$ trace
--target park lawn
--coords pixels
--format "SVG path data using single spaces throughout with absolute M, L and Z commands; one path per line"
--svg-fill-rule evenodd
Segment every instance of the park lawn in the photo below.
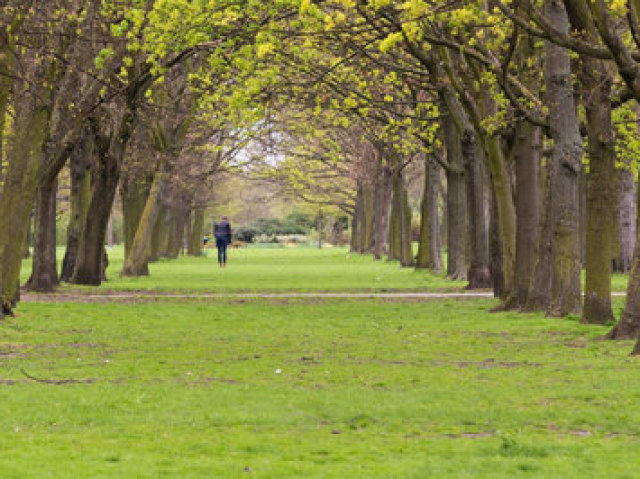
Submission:
M 371 300 L 162 300 L 121 304 L 21 303 L 16 317 L 4 320 L 0 330 L 0 478 L 75 477 L 365 478 L 484 477 L 636 477 L 640 450 L 640 392 L 639 359 L 628 356 L 632 343 L 595 341 L 607 328 L 579 324 L 576 318 L 552 319 L 533 314 L 486 312 L 495 302 L 483 299 L 402 302 Z
M 218 268 L 216 248 L 206 248 L 202 257 L 182 256 L 175 260 L 164 259 L 150 264 L 150 277 L 128 278 L 119 277 L 125 255 L 122 245 L 107 249 L 110 263 L 107 271 L 108 281 L 101 286 L 100 290 L 125 291 L 160 291 L 213 293 L 298 291 L 302 292 L 335 291 L 358 291 L 362 292 L 387 291 L 460 291 L 467 283 L 463 281 L 451 281 L 443 274 L 434 274 L 428 271 L 418 271 L 412 268 L 401 268 L 397 262 L 375 261 L 371 255 L 350 254 L 346 247 L 326 247 L 322 249 L 302 246 L 293 248 L 252 246 L 229 250 L 229 267 L 223 271 Z M 623 292 L 627 290 L 628 274 L 614 273 L 612 277 L 612 291 Z M 31 273 L 31 259 L 23 260 L 21 275 L 21 284 L 25 283 Z M 96 287 L 62 286 L 62 290 L 96 292 Z M 58 247 L 58 264 L 61 268 L 65 248 Z M 582 275 L 583 290 L 585 277 L 583 270 Z
M 103 283 L 100 290 L 129 291 L 186 291 L 206 293 L 243 292 L 311 291 L 444 291 L 461 290 L 467 282 L 448 280 L 444 274 L 437 275 L 427 271 L 418 271 L 413 268 L 401 268 L 397 262 L 374 261 L 371 255 L 350 254 L 347 248 L 337 247 L 319 249 L 311 247 L 279 248 L 248 247 L 229 250 L 229 262 L 226 269 L 219 269 L 217 262 L 217 252 L 215 248 L 206 248 L 203 257 L 183 256 L 175 260 L 162 259 L 149 265 L 150 277 L 127 278 L 119 276 L 123 262 L 123 248 L 118 246 L 108 250 L 110 264 L 107 270 L 108 281 Z M 20 280 L 24 284 L 31 273 L 31 260 L 24 260 Z M 95 291 L 94 287 L 73 287 L 65 289 Z M 59 265 L 65 248 L 58 248 Z

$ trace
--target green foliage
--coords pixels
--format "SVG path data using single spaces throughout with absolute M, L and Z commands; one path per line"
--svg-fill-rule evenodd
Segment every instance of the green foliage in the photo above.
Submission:
M 112 55 L 113 57 L 114 52 L 113 48 L 109 47 L 106 47 L 101 50 L 96 58 L 95 57 L 94 63 L 97 69 L 101 69 L 105 67 L 105 63 Z
M 628 102 L 623 105 L 612 112 L 612 118 L 616 134 L 615 137 L 616 159 L 618 168 L 629 168 L 636 176 L 639 169 L 638 159 L 640 158 L 640 141 L 637 104 L 634 102 Z

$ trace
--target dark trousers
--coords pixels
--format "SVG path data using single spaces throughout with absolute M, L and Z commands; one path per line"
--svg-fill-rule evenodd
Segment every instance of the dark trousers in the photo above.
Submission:
M 216 245 L 218 253 L 218 262 L 221 264 L 226 264 L 227 256 L 227 243 L 225 240 L 216 238 Z

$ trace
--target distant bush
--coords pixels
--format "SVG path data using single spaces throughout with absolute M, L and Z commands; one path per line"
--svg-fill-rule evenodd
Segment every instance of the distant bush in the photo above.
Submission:
M 307 235 L 314 223 L 314 218 L 305 214 L 297 213 L 293 213 L 284 218 L 260 218 L 248 225 L 235 229 L 235 235 L 236 239 L 246 242 L 278 242 L 280 237 L 296 235 L 295 241 L 300 241 L 300 236 Z
M 287 231 L 283 231 L 279 234 L 307 234 L 311 228 L 315 226 L 315 218 L 309 215 L 301 213 L 292 213 L 283 219 L 282 229 Z
M 251 226 L 244 226 L 235 229 L 234 232 L 235 239 L 247 243 L 253 243 L 254 239 L 258 234 L 258 230 Z

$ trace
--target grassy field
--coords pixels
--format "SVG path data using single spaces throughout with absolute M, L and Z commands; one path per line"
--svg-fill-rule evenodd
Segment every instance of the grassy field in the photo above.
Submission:
M 229 268 L 222 270 L 218 269 L 216 251 L 207 247 L 202 258 L 182 257 L 178 260 L 163 260 L 150 264 L 150 277 L 126 278 L 120 277 L 123 261 L 123 247 L 117 246 L 108 251 L 110 264 L 107 271 L 108 281 L 102 285 L 101 290 L 133 291 L 138 290 L 160 291 L 237 292 L 268 291 L 375 291 L 460 291 L 467 283 L 463 281 L 450 281 L 443 275 L 435 275 L 425 271 L 416 271 L 411 268 L 400 268 L 396 263 L 374 262 L 371 256 L 353 255 L 345 248 L 326 248 L 321 250 L 311 247 L 287 248 L 272 248 L 250 247 L 230 250 Z M 627 274 L 613 274 L 612 279 L 612 291 L 625 291 L 628 279 Z M 31 259 L 23 261 L 21 276 L 23 283 L 27 280 L 31 271 Z M 61 264 L 65 248 L 58 248 L 59 267 Z M 93 292 L 95 288 L 79 287 L 65 288 Z
M 374 262 L 371 256 L 353 255 L 345 248 L 326 248 L 321 250 L 309 247 L 291 248 L 266 248 L 252 247 L 229 250 L 229 263 L 227 269 L 219 269 L 216 249 L 206 249 L 204 257 L 182 257 L 178 260 L 163 260 L 150 264 L 150 277 L 120 278 L 123 261 L 123 248 L 115 247 L 109 251 L 110 264 L 107 271 L 108 280 L 101 289 L 120 290 L 189 291 L 210 292 L 293 291 L 336 291 L 449 290 L 461 290 L 466 283 L 447 280 L 444 275 L 435 275 L 425 271 L 416 271 L 411 268 L 401 268 L 398 264 L 385 261 Z M 21 276 L 25 282 L 31 271 L 31 260 L 24 260 Z M 62 248 L 57 251 L 60 259 L 64 252 Z M 81 288 L 88 291 L 95 288 Z
M 536 314 L 488 313 L 492 299 L 411 301 L 385 300 L 256 299 L 174 300 L 152 298 L 124 303 L 20 303 L 17 316 L 0 324 L 0 474 L 2 478 L 79 477 L 275 478 L 576 477 L 636 477 L 640 452 L 639 359 L 627 356 L 633 344 L 596 341 L 607 328 L 579 325 L 577 318 L 549 319 Z M 377 276 L 386 288 L 442 288 L 443 279 L 331 250 L 236 250 L 228 269 L 220 272 L 211 257 L 159 263 L 139 285 L 112 276 L 108 288 L 210 291 L 289 289 L 305 291 L 338 289 L 337 281 L 347 290 L 376 289 Z

